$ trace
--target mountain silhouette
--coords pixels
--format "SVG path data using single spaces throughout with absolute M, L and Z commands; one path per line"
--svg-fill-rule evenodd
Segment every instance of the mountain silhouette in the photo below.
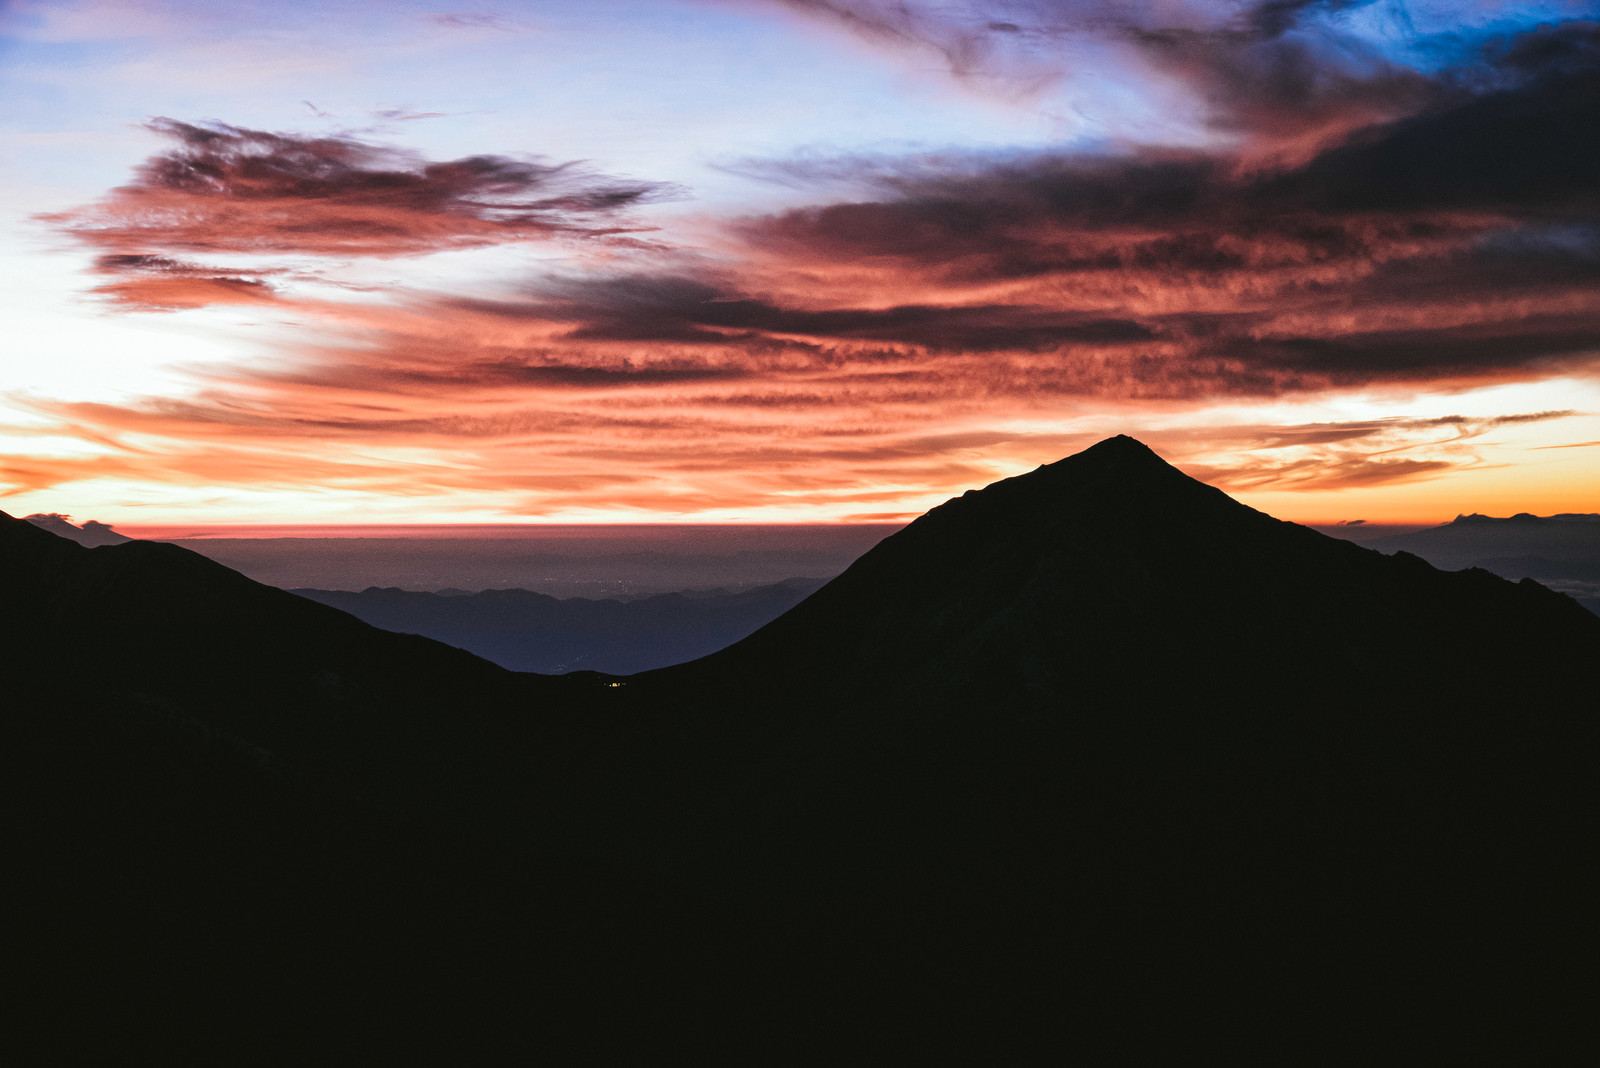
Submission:
M 1598 889 L 1592 853 L 1597 722 L 1588 666 L 1600 649 L 1600 621 L 1551 590 L 1478 572 L 1444 573 L 1407 554 L 1387 556 L 1264 515 L 1181 473 L 1125 436 L 946 503 L 879 544 L 836 580 L 754 635 L 700 662 L 629 678 L 617 699 L 659 732 L 629 783 L 654 783 L 636 807 L 642 852 L 679 861 L 674 877 L 711 886 L 760 884 L 790 908 L 787 925 L 821 935 L 795 955 L 814 962 L 808 983 L 930 1042 L 921 1048 L 985 1056 L 974 1035 L 1011 1034 L 1018 1054 L 1043 1038 L 1044 1013 L 1077 1036 L 1057 1052 L 1170 1058 L 1208 1045 L 1262 1058 L 1309 1041 L 1332 1063 L 1377 1048 L 1445 1051 L 1464 1058 L 1551 1055 L 1573 1039 L 1583 895 Z
M 76 525 L 70 522 L 71 517 L 55 513 L 41 513 L 24 517 L 25 521 L 87 547 L 123 543 L 131 539 L 115 531 L 111 526 L 92 520 Z
M 1594 1046 L 1597 714 L 1591 684 L 1600 620 L 1547 588 L 1374 552 L 1262 515 L 1183 475 L 1133 439 L 1120 438 L 951 501 L 880 543 L 841 576 L 753 635 L 696 662 L 629 676 L 516 676 L 421 639 L 391 636 L 162 546 L 81 549 L 19 522 L 0 523 L 7 648 L 21 652 L 30 755 L 22 775 L 39 864 L 25 864 L 48 933 L 29 957 L 45 1009 L 96 1022 L 57 1041 L 172 1050 L 199 1043 L 212 1060 L 310 1063 L 517 1055 L 813 1063 L 824 1057 L 905 1063 L 993 1061 L 1347 1063 L 1377 1058 L 1459 1063 L 1585 1063 Z M 316 696 L 330 671 L 343 702 Z
M 1502 696 L 1527 695 L 1546 671 L 1564 679 L 1575 657 L 1600 630 L 1575 615 L 1572 603 L 1532 584 L 1513 585 L 1478 571 L 1446 576 L 1406 553 L 1388 557 L 1257 512 L 1181 473 L 1133 438 L 1115 437 L 1064 460 L 953 499 L 885 540 L 822 590 L 756 634 L 691 669 L 704 681 L 771 674 L 780 662 L 816 664 L 839 692 L 912 693 L 935 703 L 968 691 L 1048 706 L 1081 700 L 1144 701 L 1159 691 L 1193 697 L 1198 686 L 1237 702 L 1257 694 L 1302 705 L 1374 695 L 1393 700 L 1404 693 L 1481 700 L 1484 687 L 1511 686 Z M 1499 660 L 1515 660 L 1516 680 L 1509 679 Z M 1329 670 L 1336 664 L 1360 665 L 1357 672 Z
M 468 654 L 422 638 L 384 632 L 338 612 L 250 580 L 195 553 L 163 542 L 126 541 L 90 548 L 0 513 L 0 589 L 13 609 L 0 620 L 0 642 L 12 655 L 14 681 L 48 686 L 59 699 L 76 693 L 99 692 L 163 704 L 177 715 L 202 718 L 211 729 L 233 731 L 272 752 L 293 753 L 299 747 L 360 746 L 357 721 L 378 717 L 391 729 L 402 710 L 445 704 L 466 685 L 495 687 L 511 676 Z

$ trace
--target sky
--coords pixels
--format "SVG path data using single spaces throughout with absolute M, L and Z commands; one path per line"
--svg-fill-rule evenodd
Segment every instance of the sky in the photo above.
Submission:
M 71 514 L 131 528 L 172 524 L 782 523 L 903 521 L 964 490 L 1064 457 L 1114 433 L 1134 434 L 1184 470 L 1275 516 L 1310 522 L 1435 523 L 1459 513 L 1600 512 L 1600 3 L 1416 0 L 687 0 L 544 2 L 17 0 L 0 6 L 0 303 L 0 509 Z

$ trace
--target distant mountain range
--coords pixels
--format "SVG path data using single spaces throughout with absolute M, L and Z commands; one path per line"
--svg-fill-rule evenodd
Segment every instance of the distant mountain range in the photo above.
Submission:
M 87 547 L 116 544 L 133 540 L 117 532 L 110 526 L 94 520 L 88 520 L 79 525 L 72 524 L 70 516 L 57 513 L 37 513 L 24 517 L 26 521 L 38 527 Z
M 718 589 L 737 592 L 788 581 L 795 576 L 833 577 L 900 524 L 862 523 L 809 525 L 694 524 L 633 526 L 531 525 L 482 528 L 437 528 L 427 535 L 387 533 L 358 536 L 311 536 L 316 528 L 291 528 L 287 535 L 259 529 L 249 536 L 196 535 L 160 539 L 187 548 L 273 587 L 357 592 L 372 587 L 428 592 L 524 589 L 560 598 L 631 600 L 677 592 Z M 110 544 L 128 539 L 108 526 L 91 520 L 75 527 L 67 516 L 47 514 L 27 517 L 29 521 L 85 545 Z
M 1528 578 L 1573 597 L 1590 610 L 1600 615 L 1600 514 L 1561 514 L 1544 518 L 1525 513 L 1506 518 L 1495 518 L 1476 514 L 1459 516 L 1449 524 L 1426 530 L 1366 541 L 1365 546 L 1387 553 L 1402 551 L 1412 552 L 1440 568 L 1454 570 L 1476 567 L 1513 580 Z
M 29 980 L 13 1008 L 45 1031 L 57 1059 L 95 1063 L 129 1048 L 168 1063 L 470 1063 L 511 1059 L 773 1063 L 1593 1063 L 1600 884 L 1600 714 L 1593 688 L 1600 619 L 1542 586 L 1382 554 L 1262 515 L 1181 474 L 1135 440 L 1119 438 L 937 507 L 770 624 L 710 657 L 637 675 L 517 675 L 425 639 L 388 634 L 169 546 L 136 543 L 85 549 L 21 522 L 0 519 L 0 646 L 11 652 L 10 773 L 24 843 L 10 853 L 27 934 L 11 958 Z
M 689 591 L 624 601 L 583 598 L 561 599 L 520 589 L 507 590 L 419 592 L 373 587 L 359 592 L 299 589 L 290 592 L 339 609 L 385 630 L 423 635 L 474 653 L 511 670 L 555 674 L 584 670 L 629 674 L 693 660 L 723 648 L 781 615 L 825 583 L 823 579 L 798 578 L 740 591 L 715 590 Z

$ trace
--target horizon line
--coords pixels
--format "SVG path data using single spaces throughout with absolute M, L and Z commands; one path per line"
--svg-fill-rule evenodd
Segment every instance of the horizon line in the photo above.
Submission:
M 284 539 L 483 539 L 533 537 L 583 534 L 591 536 L 623 536 L 650 531 L 823 529 L 828 528 L 905 528 L 922 513 L 900 520 L 792 522 L 642 522 L 576 523 L 568 522 L 497 524 L 476 523 L 354 524 L 280 523 L 177 523 L 107 524 L 114 532 L 135 539 L 172 541 L 229 539 L 253 540 Z M 1390 521 L 1292 519 L 1287 521 L 1319 530 L 1345 529 L 1350 531 L 1416 529 L 1447 525 L 1458 516 L 1441 519 Z

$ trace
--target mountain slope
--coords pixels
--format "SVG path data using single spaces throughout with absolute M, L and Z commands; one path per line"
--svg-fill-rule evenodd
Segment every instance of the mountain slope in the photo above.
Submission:
M 371 688 L 378 700 L 396 699 L 420 684 L 431 673 L 450 678 L 504 675 L 491 665 L 453 649 L 422 639 L 385 633 L 332 610 L 254 582 L 195 553 L 164 543 L 133 541 L 88 548 L 0 513 L 0 587 L 12 605 L 28 607 L 0 621 L 7 647 L 25 653 L 16 658 L 20 669 L 76 684 L 109 683 L 135 689 L 152 687 L 189 700 L 226 704 L 266 700 L 268 692 L 286 701 L 316 700 L 316 693 Z M 210 685 L 223 690 L 208 696 Z
M 8 893 L 16 918 L 6 937 L 7 967 L 20 978 L 11 1048 L 48 1048 L 51 1064 L 102 1063 L 131 1047 L 165 1063 L 338 1064 L 384 1049 L 391 1063 L 426 1049 L 470 1047 L 455 1031 L 467 1017 L 504 1039 L 514 997 L 554 1006 L 545 1029 L 551 1050 L 575 1040 L 597 976 L 671 895 L 665 887 L 643 895 L 571 843 L 573 833 L 543 817 L 524 779 L 542 741 L 559 737 L 566 687 L 516 675 L 425 638 L 385 633 L 337 611 L 262 585 L 179 547 L 137 541 L 89 549 L 21 521 L 0 515 L 0 647 L 8 683 L 0 719 L 0 784 L 7 810 Z M 524 964 L 536 952 L 546 964 L 534 974 Z M 478 978 L 465 984 L 449 978 L 465 968 Z
M 889 1021 L 898 1042 L 975 1057 L 1071 1034 L 1055 1053 L 1157 1060 L 1202 1047 L 1253 1059 L 1336 1063 L 1382 1050 L 1464 1061 L 1549 1060 L 1594 1037 L 1586 1004 L 1596 987 L 1583 955 L 1595 950 L 1597 719 L 1590 671 L 1600 647 L 1600 621 L 1551 591 L 1478 572 L 1445 574 L 1410 556 L 1387 557 L 1257 513 L 1190 479 L 1125 437 L 950 502 L 885 541 L 834 582 L 752 637 L 700 662 L 632 678 L 621 691 L 651 735 L 650 760 L 630 766 L 636 848 L 685 880 L 738 888 L 815 941 L 794 951 L 806 986 Z
M 815 595 L 748 639 L 689 668 L 703 685 L 773 675 L 783 663 L 818 665 L 818 677 L 801 686 L 825 685 L 839 692 L 914 693 L 931 702 L 957 690 L 1048 704 L 1086 700 L 1125 702 L 1223 687 L 1229 696 L 1298 703 L 1369 694 L 1384 701 L 1425 694 L 1485 699 L 1484 685 L 1500 693 L 1569 677 L 1572 660 L 1600 640 L 1600 625 L 1575 612 L 1573 603 L 1530 584 L 1514 585 L 1480 572 L 1446 576 L 1412 556 L 1387 557 L 1255 511 L 1180 473 L 1135 440 L 1121 436 L 1065 460 L 951 500 L 884 541 Z M 1328 669 L 1331 665 L 1359 665 L 1360 678 Z M 1499 668 L 1508 659 L 1519 665 L 1514 680 Z

